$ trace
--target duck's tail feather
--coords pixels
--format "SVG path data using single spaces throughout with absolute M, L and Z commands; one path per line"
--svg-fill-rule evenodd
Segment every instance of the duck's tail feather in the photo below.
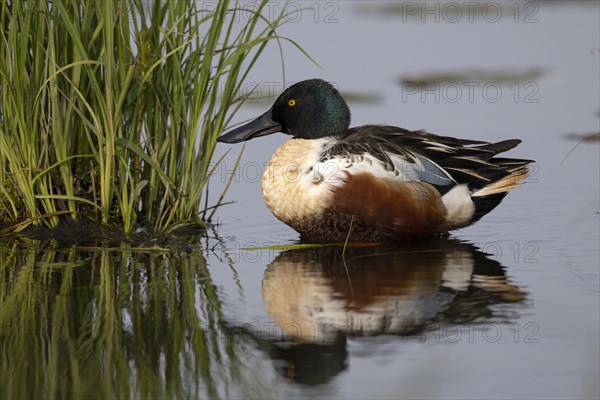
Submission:
M 512 170 L 510 174 L 494 182 L 487 185 L 471 194 L 471 198 L 473 202 L 475 209 L 471 222 L 474 223 L 498 206 L 509 191 L 520 186 L 527 177 L 529 173 L 529 169 L 527 165 L 521 165 Z
M 493 182 L 474 192 L 471 196 L 474 197 L 484 197 L 499 194 L 505 194 L 509 191 L 520 186 L 529 174 L 529 169 L 527 165 L 519 165 L 515 168 L 509 170 L 509 174 L 498 180 Z M 509 160 L 514 163 L 521 160 Z

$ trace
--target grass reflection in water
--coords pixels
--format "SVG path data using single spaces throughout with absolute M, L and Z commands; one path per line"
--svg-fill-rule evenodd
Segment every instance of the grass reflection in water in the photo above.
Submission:
M 0 244 L 0 393 L 9 398 L 32 398 L 185 397 L 224 397 L 230 382 L 244 380 L 239 374 L 238 357 L 244 353 L 244 344 L 231 336 L 221 334 L 222 320 L 220 299 L 207 271 L 204 259 L 198 254 L 177 257 L 173 255 L 110 250 L 90 252 L 70 250 L 35 249 L 24 250 L 23 246 Z

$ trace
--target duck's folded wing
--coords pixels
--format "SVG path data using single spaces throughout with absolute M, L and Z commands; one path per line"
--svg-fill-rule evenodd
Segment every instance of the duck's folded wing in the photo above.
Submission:
M 443 194 L 456 184 L 466 184 L 473 190 L 484 187 L 526 167 L 532 160 L 504 158 L 494 158 L 498 154 L 511 149 L 521 142 L 517 139 L 507 140 L 495 143 L 455 138 L 435 135 L 422 130 L 412 131 L 397 127 L 389 126 L 366 125 L 350 129 L 347 135 L 321 154 L 321 161 L 333 158 L 344 158 L 352 162 L 371 162 L 388 172 L 392 172 L 400 179 L 406 181 L 418 180 L 430 183 Z

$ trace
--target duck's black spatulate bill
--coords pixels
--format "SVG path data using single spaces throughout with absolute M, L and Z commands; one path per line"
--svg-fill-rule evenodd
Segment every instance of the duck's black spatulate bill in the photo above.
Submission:
M 282 128 L 280 124 L 272 120 L 271 115 L 271 110 L 269 110 L 254 120 L 225 134 L 216 139 L 218 142 L 227 143 L 237 143 L 259 137 L 264 136 L 278 132 L 280 132 Z

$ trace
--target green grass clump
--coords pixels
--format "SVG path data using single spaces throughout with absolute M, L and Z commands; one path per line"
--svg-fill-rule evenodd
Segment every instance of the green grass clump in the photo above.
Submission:
M 50 2 L 35 0 L 11 0 L 0 3 L 0 222 L 22 229 L 34 223 L 54 227 L 64 218 L 93 218 L 108 224 L 118 223 L 127 234 L 138 221 L 149 221 L 158 233 L 183 223 L 201 223 L 199 213 L 217 138 L 230 121 L 245 78 L 268 42 L 279 38 L 274 30 L 285 21 L 283 12 L 270 22 L 260 15 L 267 2 L 253 3 L 253 11 L 243 10 L 227 1 L 205 3 L 188 0 L 147 2 L 142 0 L 54 0 Z M 202 9 L 207 4 L 214 8 Z

